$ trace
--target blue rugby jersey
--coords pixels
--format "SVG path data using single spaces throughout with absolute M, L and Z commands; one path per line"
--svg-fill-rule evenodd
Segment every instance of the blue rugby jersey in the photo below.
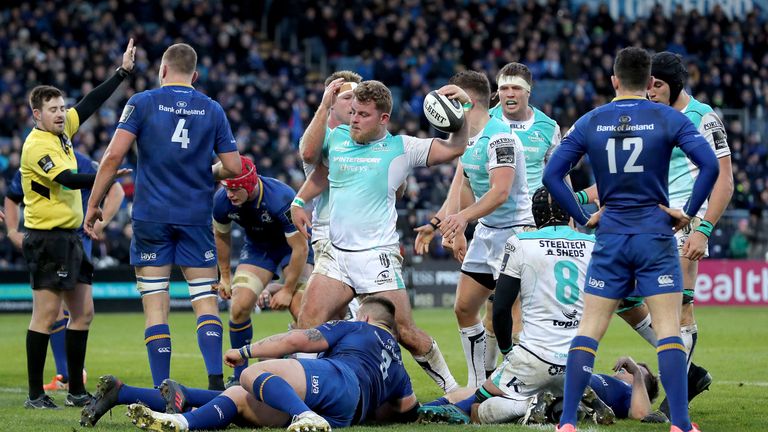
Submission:
M 297 231 L 290 217 L 290 206 L 296 194 L 291 187 L 274 178 L 259 176 L 259 190 L 254 200 L 249 201 L 238 207 L 232 204 L 227 197 L 226 191 L 223 187 L 217 191 L 214 198 L 213 215 L 214 220 L 221 224 L 228 224 L 233 221 L 243 228 L 248 239 L 254 244 L 267 244 L 273 246 L 287 246 L 286 234 L 290 234 Z
M 410 379 L 404 367 L 399 346 L 393 335 L 385 329 L 361 321 L 332 321 L 316 327 L 324 336 L 330 347 L 322 356 L 330 361 L 339 362 L 354 372 L 359 382 L 361 393 L 362 413 L 361 422 L 368 418 L 373 418 L 377 408 L 387 402 L 404 398 L 414 393 Z
M 143 221 L 183 225 L 209 225 L 211 217 L 215 184 L 211 169 L 212 155 L 237 151 L 236 144 L 224 112 L 219 104 L 190 86 L 179 84 L 168 84 L 159 88 L 135 94 L 129 100 L 122 113 L 118 127 L 136 135 L 138 154 L 133 212 L 134 219 Z
M 710 146 L 687 117 L 673 108 L 638 97 L 621 97 L 588 113 L 580 118 L 552 155 L 544 173 L 544 183 L 558 203 L 565 208 L 578 223 L 585 224 L 589 217 L 578 204 L 571 190 L 563 179 L 567 173 L 586 153 L 594 170 L 601 205 L 606 206 L 596 232 L 629 234 L 650 233 L 671 234 L 672 219 L 659 208 L 658 204 L 669 205 L 667 183 L 672 149 L 677 146 L 702 170 L 695 183 L 693 194 L 683 210 L 690 216 L 694 216 L 711 191 L 719 171 L 718 162 Z

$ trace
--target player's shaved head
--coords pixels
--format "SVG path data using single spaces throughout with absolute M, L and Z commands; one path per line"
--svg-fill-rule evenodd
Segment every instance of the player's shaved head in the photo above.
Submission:
M 490 101 L 491 90 L 489 80 L 485 74 L 470 70 L 466 70 L 458 73 L 451 77 L 448 84 L 454 84 L 467 92 L 480 104 L 484 107 L 488 108 Z
M 170 46 L 163 55 L 162 62 L 172 70 L 181 74 L 190 75 L 195 72 L 197 60 L 197 55 L 194 49 L 190 45 L 183 43 L 179 43 Z
M 351 71 L 347 70 L 343 70 L 334 72 L 326 78 L 324 84 L 326 87 L 333 81 L 339 78 L 343 78 L 344 82 L 348 82 L 361 83 L 362 79 L 361 75 Z
M 631 91 L 641 91 L 648 87 L 651 74 L 651 57 L 647 51 L 641 48 L 635 47 L 628 47 L 619 51 L 614 62 L 614 74 L 624 88 Z
M 393 302 L 386 298 L 374 296 L 368 296 L 361 303 L 358 315 L 363 316 L 363 315 L 367 316 L 372 320 L 381 322 L 391 329 L 396 335 L 396 327 L 395 314 L 396 308 Z

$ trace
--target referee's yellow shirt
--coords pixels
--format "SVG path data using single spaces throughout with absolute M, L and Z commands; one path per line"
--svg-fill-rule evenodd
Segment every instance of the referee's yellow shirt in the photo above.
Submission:
M 77 171 L 77 162 L 70 139 L 79 128 L 79 117 L 76 110 L 69 108 L 66 114 L 64 132 L 61 136 L 34 128 L 26 138 L 22 148 L 20 168 L 25 207 L 24 211 L 25 227 L 30 229 L 49 230 L 56 228 L 69 229 L 76 229 L 81 226 L 83 219 L 82 199 L 80 190 L 71 190 L 54 181 L 55 177 L 65 170 Z

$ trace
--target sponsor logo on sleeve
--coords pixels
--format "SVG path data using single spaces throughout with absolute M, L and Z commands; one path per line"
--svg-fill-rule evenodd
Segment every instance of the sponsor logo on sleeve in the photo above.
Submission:
M 47 173 L 56 166 L 49 155 L 44 155 L 38 162 L 38 164 L 45 173 Z
M 728 147 L 726 136 L 723 130 L 718 129 L 713 131 L 712 136 L 714 144 L 716 150 L 720 150 L 724 149 Z
M 492 142 L 492 148 L 495 152 L 496 159 L 498 164 L 515 164 L 515 151 L 513 141 L 509 139 L 510 143 L 505 145 L 498 145 L 494 147 Z
M 119 123 L 123 123 L 127 121 L 135 110 L 135 106 L 133 105 L 126 105 L 123 110 L 120 118 Z

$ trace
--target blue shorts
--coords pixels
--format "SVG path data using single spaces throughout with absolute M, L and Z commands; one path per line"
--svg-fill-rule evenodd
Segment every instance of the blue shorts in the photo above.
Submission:
M 358 380 L 353 372 L 346 366 L 330 359 L 298 359 L 304 368 L 306 379 L 306 394 L 304 401 L 309 408 L 327 420 L 332 428 L 351 426 L 361 395 Z
M 278 246 L 262 243 L 255 243 L 246 237 L 240 253 L 239 263 L 252 265 L 269 271 L 275 275 L 274 278 L 277 279 L 278 272 L 285 268 L 289 264 L 292 252 L 291 247 L 286 244 Z M 307 260 L 307 264 L 314 265 L 314 254 L 313 249 L 310 244 Z
M 608 233 L 597 235 L 596 242 L 586 276 L 584 292 L 606 298 L 619 299 L 630 296 L 638 296 L 647 297 L 660 294 L 681 292 L 683 284 L 676 243 L 673 235 L 655 234 L 619 234 Z
M 134 266 L 161 266 L 171 264 L 187 267 L 207 268 L 217 266 L 217 258 L 212 226 L 184 225 L 179 225 L 133 220 L 133 235 L 130 248 L 130 264 Z

